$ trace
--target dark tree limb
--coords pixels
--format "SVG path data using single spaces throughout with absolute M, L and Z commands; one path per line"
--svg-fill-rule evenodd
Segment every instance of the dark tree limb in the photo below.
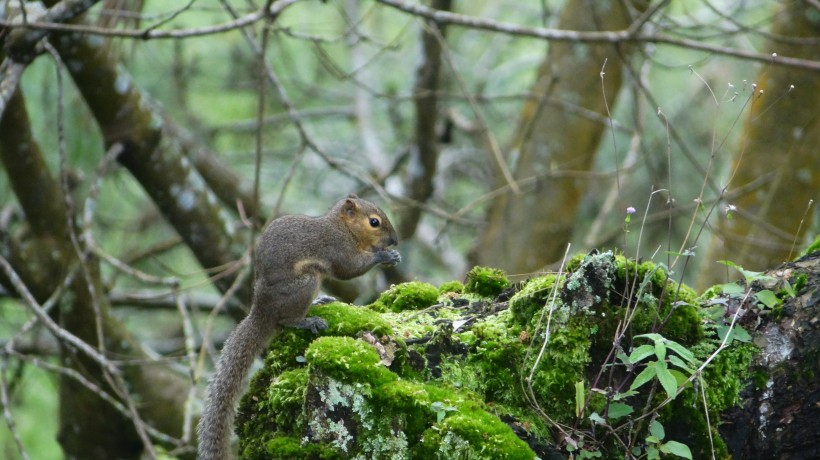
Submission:
M 434 20 L 425 20 L 421 35 L 423 51 L 421 60 L 416 71 L 416 80 L 413 91 L 415 106 L 415 145 L 411 152 L 406 174 L 405 187 L 407 197 L 417 203 L 425 203 L 433 195 L 437 163 L 439 154 L 437 130 L 438 114 L 438 96 L 442 59 L 442 38 L 444 34 L 444 28 Z M 399 235 L 404 239 L 412 238 L 415 233 L 423 210 L 417 205 L 409 205 L 402 209 L 397 228 Z M 438 10 L 448 10 L 452 8 L 452 0 L 434 0 L 432 7 Z

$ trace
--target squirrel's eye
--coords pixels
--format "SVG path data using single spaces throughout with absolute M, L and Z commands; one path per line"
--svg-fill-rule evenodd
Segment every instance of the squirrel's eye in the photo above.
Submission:
M 369 222 L 371 226 L 372 227 L 376 228 L 380 226 L 380 220 L 376 218 L 371 218 L 370 217 Z

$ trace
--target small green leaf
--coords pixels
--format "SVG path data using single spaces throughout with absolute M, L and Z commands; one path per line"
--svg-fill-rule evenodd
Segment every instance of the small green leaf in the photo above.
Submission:
M 740 295 L 745 294 L 745 288 L 735 283 L 727 283 L 719 285 L 723 294 L 727 296 Z
M 794 289 L 790 284 L 788 280 L 784 280 L 783 283 L 783 289 L 790 298 L 792 298 L 796 297 L 796 293 Z
M 732 333 L 730 337 L 727 341 L 727 345 L 730 344 L 734 340 L 747 343 L 751 341 L 751 337 L 746 330 L 736 324 L 732 329 Z M 720 340 L 723 341 L 726 335 L 729 330 L 729 326 L 718 326 L 716 329 Z
M 590 414 L 588 418 L 594 423 L 598 424 L 603 425 L 606 423 L 605 419 L 600 416 L 597 412 L 592 412 L 594 413 Z
M 676 381 L 678 387 L 684 385 L 688 388 L 692 386 L 692 383 L 689 381 L 688 376 L 684 375 L 683 373 L 679 371 L 674 369 L 670 369 L 668 373 L 672 374 Z
M 675 366 L 686 371 L 690 374 L 694 373 L 694 370 L 688 366 L 685 362 L 675 355 L 670 355 L 669 360 L 670 363 Z
M 617 419 L 630 414 L 633 412 L 633 408 L 625 403 L 614 402 L 609 405 L 607 416 L 612 420 Z
M 666 340 L 666 346 L 672 350 L 676 353 L 682 358 L 689 362 L 694 364 L 696 361 L 692 352 L 683 346 L 678 343 L 671 340 Z
M 630 355 L 628 359 L 630 364 L 634 364 L 639 362 L 649 356 L 655 354 L 655 348 L 651 345 L 641 345 L 633 351 Z
M 651 435 L 658 439 L 658 441 L 665 439 L 665 431 L 663 426 L 656 419 L 650 423 L 649 430 Z
M 631 391 L 636 390 L 644 384 L 654 378 L 656 374 L 655 366 L 649 365 L 635 378 L 629 389 Z
M 635 335 L 634 338 L 647 338 L 653 341 L 656 341 L 664 339 L 660 334 L 654 333 L 645 333 L 647 334 L 643 334 Z
M 677 382 L 675 378 L 669 371 L 667 367 L 665 362 L 658 362 L 656 373 L 659 381 L 667 394 L 670 398 L 674 398 L 676 395 L 677 386 Z
M 655 342 L 655 353 L 658 358 L 659 362 L 665 360 L 666 356 L 666 345 L 663 340 L 660 340 Z
M 763 304 L 767 307 L 771 309 L 778 305 L 780 301 L 774 293 L 770 290 L 763 290 L 756 293 L 755 296 L 759 302 Z
M 733 332 L 733 339 L 742 342 L 746 343 L 751 342 L 752 339 L 750 335 L 743 327 L 735 325 Z
M 637 393 L 639 392 L 630 390 L 629 391 L 617 393 L 613 396 L 613 401 L 616 401 L 639 394 Z
M 688 446 L 679 442 L 675 441 L 670 441 L 660 446 L 662 452 L 674 455 L 691 460 L 692 456 L 691 452 Z
M 580 417 L 582 409 L 583 409 L 586 395 L 584 381 L 580 381 L 575 383 L 575 400 L 576 404 L 575 409 L 575 413 L 576 417 Z

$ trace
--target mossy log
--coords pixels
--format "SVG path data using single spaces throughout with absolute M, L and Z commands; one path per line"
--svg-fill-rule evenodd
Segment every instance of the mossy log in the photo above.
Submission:
M 797 455 L 796 446 L 812 447 L 818 440 L 816 370 L 817 318 L 816 254 L 769 274 L 756 274 L 743 286 L 720 285 L 702 296 L 670 279 L 662 265 L 639 263 L 608 252 L 577 256 L 567 263 L 567 273 L 546 275 L 513 285 L 499 281 L 500 272 L 477 267 L 464 284 L 448 282 L 445 290 L 417 282 L 394 287 L 371 306 L 360 307 L 337 303 L 313 307 L 311 314 L 324 317 L 330 325 L 318 338 L 306 331 L 288 330 L 273 341 L 263 368 L 254 378 L 240 408 L 237 425 L 241 458 L 400 458 L 615 458 L 650 457 L 661 452 L 693 458 L 772 458 L 785 453 Z M 784 341 L 790 343 L 788 355 L 782 355 Z M 759 418 L 765 407 L 771 417 Z M 480 284 L 486 277 L 492 288 Z

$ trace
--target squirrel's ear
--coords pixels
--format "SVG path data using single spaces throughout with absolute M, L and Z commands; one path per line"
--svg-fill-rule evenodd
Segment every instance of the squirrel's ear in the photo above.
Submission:
M 357 199 L 359 198 L 357 194 L 355 193 L 351 193 L 346 197 L 349 198 L 353 199 Z
M 342 211 L 349 216 L 352 217 L 355 215 L 358 209 L 358 204 L 354 200 L 356 199 L 353 197 L 349 197 L 345 199 L 342 207 Z

